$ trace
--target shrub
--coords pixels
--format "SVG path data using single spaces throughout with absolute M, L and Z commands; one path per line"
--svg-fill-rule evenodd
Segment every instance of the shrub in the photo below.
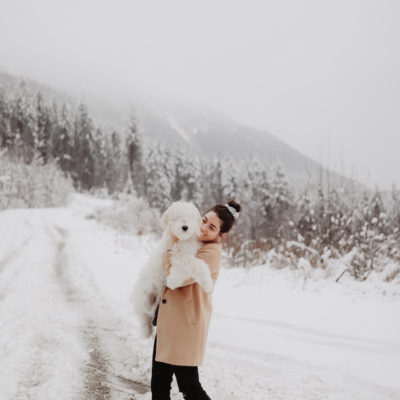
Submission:
M 88 218 L 93 218 L 99 222 L 103 223 L 119 231 L 139 235 L 154 233 L 158 233 L 161 231 L 160 222 L 160 214 L 158 210 L 151 208 L 147 202 L 141 198 L 138 198 L 128 194 L 119 194 L 118 196 L 114 196 L 113 202 L 111 206 L 98 208 L 93 215 L 88 216 Z
M 62 206 L 66 204 L 69 194 L 74 191 L 71 179 L 62 172 L 53 160 L 43 166 L 39 156 L 35 155 L 31 162 L 27 164 L 20 159 L 9 153 L 3 151 L 0 155 L 0 209 L 17 208 L 34 208 Z

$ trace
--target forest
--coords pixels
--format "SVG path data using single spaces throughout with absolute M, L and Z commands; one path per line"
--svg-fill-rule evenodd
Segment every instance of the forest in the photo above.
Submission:
M 400 276 L 400 193 L 394 185 L 389 195 L 384 196 L 378 187 L 372 188 L 334 184 L 322 170 L 317 184 L 311 182 L 300 189 L 290 181 L 283 166 L 252 155 L 239 160 L 223 153 L 210 157 L 199 155 L 183 142 L 164 144 L 144 135 L 134 109 L 128 116 L 123 129 L 105 128 L 95 121 L 85 103 L 74 104 L 50 98 L 21 81 L 15 86 L 0 86 L 0 205 L 2 209 L 17 207 L 44 207 L 60 205 L 66 193 L 70 190 L 117 197 L 121 194 L 142 199 L 151 208 L 161 213 L 171 202 L 179 200 L 193 201 L 203 213 L 216 203 L 224 203 L 232 197 L 242 204 L 243 212 L 227 243 L 227 252 L 230 266 L 243 266 L 247 268 L 267 262 L 277 268 L 326 269 L 330 260 L 342 260 L 344 272 L 359 280 L 365 280 L 372 272 L 377 273 L 386 281 L 398 280 Z

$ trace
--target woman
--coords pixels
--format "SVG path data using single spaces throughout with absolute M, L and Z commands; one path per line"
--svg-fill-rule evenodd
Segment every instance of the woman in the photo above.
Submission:
M 196 281 L 189 279 L 180 287 L 173 290 L 166 287 L 161 298 L 161 302 L 157 308 L 153 324 L 157 326 L 157 332 L 154 343 L 153 353 L 151 387 L 153 400 L 161 400 L 170 399 L 171 382 L 175 373 L 179 389 L 185 400 L 206 400 L 210 398 L 203 389 L 199 381 L 198 366 L 202 364 L 212 307 L 212 298 L 211 293 L 206 293 Z M 209 266 L 214 285 L 219 273 L 221 257 L 221 243 L 233 225 L 234 221 L 238 218 L 241 206 L 233 200 L 224 205 L 218 204 L 212 207 L 203 217 L 200 239 L 203 243 L 196 256 L 206 262 Z M 168 253 L 164 257 L 164 272 L 167 277 L 170 267 Z M 173 240 L 177 240 L 176 236 Z

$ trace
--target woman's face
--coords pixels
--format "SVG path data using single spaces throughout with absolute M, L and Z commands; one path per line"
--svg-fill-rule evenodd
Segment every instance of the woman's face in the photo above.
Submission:
M 220 241 L 220 236 L 219 234 L 222 222 L 214 211 L 211 211 L 203 216 L 202 220 L 203 220 L 201 228 L 201 233 L 199 237 L 200 240 L 205 242 L 214 241 Z M 225 234 L 222 235 L 225 236 Z

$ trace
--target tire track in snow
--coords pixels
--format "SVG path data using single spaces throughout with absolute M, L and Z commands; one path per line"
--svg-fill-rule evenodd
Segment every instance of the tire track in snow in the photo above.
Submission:
M 82 399 L 107 400 L 111 399 L 111 390 L 104 382 L 104 378 L 107 373 L 108 366 L 107 363 L 107 358 L 103 353 L 100 347 L 94 323 L 85 316 L 88 324 L 82 328 L 82 332 L 87 348 L 89 356 L 89 360 L 84 369 L 85 379 L 84 378 L 85 390 Z M 65 246 L 67 242 L 68 233 L 66 229 L 57 226 L 53 226 L 55 235 L 54 236 L 51 227 L 46 227 L 47 235 L 55 242 L 56 250 L 54 261 L 54 267 L 57 279 L 68 302 L 72 303 L 76 303 L 73 307 L 80 313 L 87 308 L 84 297 L 79 292 L 69 279 L 67 275 L 68 262 L 64 252 Z
M 82 354 L 80 345 L 73 335 L 70 326 L 66 326 L 59 316 L 65 312 L 65 301 L 54 281 L 51 264 L 55 249 L 47 242 L 43 242 L 44 234 L 41 218 L 43 212 L 33 212 L 28 217 L 28 223 L 21 218 L 26 214 L 18 211 L 12 213 L 13 227 L 9 232 L 9 239 L 3 243 L 3 250 L 12 248 L 11 253 L 16 255 L 12 258 L 9 253 L 4 257 L 10 261 L 3 270 L 0 281 L 6 290 L 2 290 L 3 300 L 0 304 L 0 313 L 6 317 L 1 329 L 0 344 L 0 356 L 3 365 L 0 366 L 0 398 L 20 400 L 25 399 L 59 398 L 61 400 L 71 399 L 80 379 L 71 367 L 70 361 L 78 361 Z M 60 373 L 62 367 L 64 376 L 70 381 L 70 385 L 60 393 Z M 24 239 L 25 247 L 15 246 L 17 242 L 21 243 L 21 235 Z M 66 347 L 71 352 L 64 356 Z M 14 252 L 18 248 L 18 255 Z M 25 229 L 28 224 L 29 230 Z
M 9 218 L 5 218 L 3 213 L 1 233 L 3 237 L 6 236 L 12 243 L 2 242 L 3 248 L 1 249 L 5 254 L 0 261 L 0 302 L 5 299 L 6 295 L 13 290 L 19 274 L 24 271 L 25 263 L 25 254 L 34 235 L 32 224 L 26 220 L 23 221 L 23 229 L 20 228 L 21 224 L 18 220 L 19 216 L 17 212 Z M 11 230 L 8 231 L 10 219 L 12 219 L 12 225 Z M 22 236 L 22 238 L 17 241 L 15 240 Z
M 26 238 L 22 243 L 18 245 L 18 247 L 12 250 L 5 255 L 0 261 L 0 274 L 4 271 L 7 266 L 7 265 L 11 264 L 11 262 L 15 261 L 17 257 L 18 257 L 29 242 L 33 236 L 29 236 L 31 237 Z
M 104 334 L 104 329 L 90 316 L 95 314 L 93 308 L 96 306 L 90 302 L 90 298 L 74 285 L 68 275 L 69 270 L 68 259 L 65 253 L 65 248 L 68 238 L 68 231 L 62 227 L 53 225 L 52 227 L 46 227 L 47 235 L 55 242 L 56 250 L 54 261 L 55 274 L 68 302 L 75 303 L 76 311 L 85 314 L 86 321 L 86 326 L 82 327 L 82 333 L 88 350 L 89 360 L 85 366 L 84 370 L 85 376 L 85 391 L 83 395 L 83 399 L 105 400 L 117 399 L 134 399 L 136 394 L 142 394 L 149 391 L 149 387 L 138 382 L 135 382 L 126 378 L 112 374 L 108 357 L 107 352 L 102 349 L 100 337 Z M 94 282 L 88 282 L 91 287 L 97 292 Z M 107 311 L 102 308 L 102 312 Z
M 23 272 L 25 257 L 25 252 L 30 244 L 33 234 L 25 240 L 18 248 L 11 251 L 0 261 L 0 302 L 4 300 L 9 292 L 13 291 L 14 284 L 17 280 L 19 274 Z

